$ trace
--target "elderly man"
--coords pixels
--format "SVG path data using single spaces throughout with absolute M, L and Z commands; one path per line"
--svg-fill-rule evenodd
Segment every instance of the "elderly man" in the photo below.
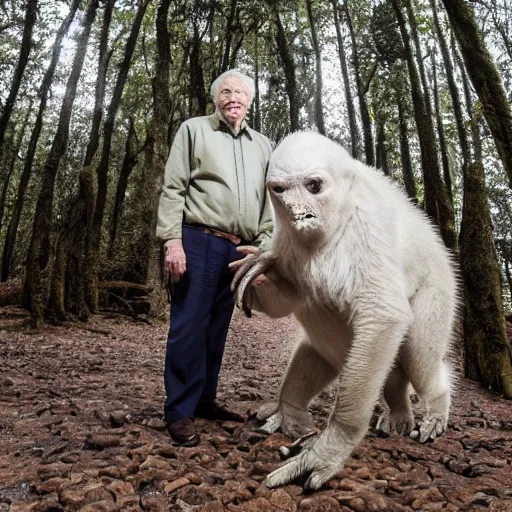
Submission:
M 221 407 L 215 400 L 225 342 L 234 306 L 234 298 L 229 288 L 232 277 L 228 264 L 253 251 L 255 246 L 268 249 L 272 230 L 271 211 L 264 187 L 271 146 L 267 138 L 247 126 L 245 117 L 254 95 L 254 80 L 234 70 L 229 70 L 218 77 L 212 85 L 211 92 L 216 108 L 214 115 L 189 119 L 181 125 L 175 137 L 165 169 L 165 179 L 159 202 L 157 236 L 165 241 L 165 269 L 170 275 L 171 309 L 170 327 L 167 344 L 164 377 L 167 396 L 164 410 L 169 432 L 174 441 L 185 446 L 194 446 L 199 440 L 193 421 L 194 417 L 236 421 L 243 421 L 242 417 Z

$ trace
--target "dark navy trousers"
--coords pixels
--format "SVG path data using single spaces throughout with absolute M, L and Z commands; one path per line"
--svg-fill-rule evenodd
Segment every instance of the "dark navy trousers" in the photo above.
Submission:
M 198 402 L 204 400 L 212 400 L 216 397 L 218 378 L 228 330 L 234 307 L 234 298 L 230 288 L 233 274 L 228 268 L 229 263 L 240 258 L 233 243 L 226 239 L 205 233 L 199 228 L 183 226 L 182 242 L 186 256 L 187 270 L 180 280 L 171 287 L 171 309 L 170 326 L 166 350 L 164 378 L 167 397 L 165 404 L 165 418 L 168 423 L 174 422 L 184 417 L 193 418 Z

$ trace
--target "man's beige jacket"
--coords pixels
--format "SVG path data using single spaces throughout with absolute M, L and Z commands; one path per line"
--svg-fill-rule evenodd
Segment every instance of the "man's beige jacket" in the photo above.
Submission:
M 197 224 L 211 227 L 240 237 L 245 241 L 258 243 L 263 250 L 269 248 L 272 230 L 272 219 L 270 201 L 265 189 L 265 181 L 272 146 L 266 137 L 248 127 L 244 120 L 237 136 L 229 125 L 216 113 L 210 116 L 191 118 L 183 123 L 176 134 L 165 169 L 165 176 L 159 203 L 156 235 L 163 240 L 182 238 L 182 224 Z

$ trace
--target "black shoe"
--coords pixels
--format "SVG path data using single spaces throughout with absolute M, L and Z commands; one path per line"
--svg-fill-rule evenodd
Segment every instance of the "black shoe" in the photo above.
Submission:
M 196 432 L 194 422 L 189 417 L 184 417 L 177 421 L 172 423 L 168 423 L 167 428 L 170 435 L 175 442 L 180 445 L 188 447 L 196 446 L 199 441 L 199 437 Z
M 242 416 L 236 413 L 230 411 L 219 405 L 216 402 L 213 401 L 209 402 L 200 402 L 196 409 L 195 413 L 195 417 L 200 418 L 211 420 L 231 421 L 236 422 L 244 422 L 245 420 Z

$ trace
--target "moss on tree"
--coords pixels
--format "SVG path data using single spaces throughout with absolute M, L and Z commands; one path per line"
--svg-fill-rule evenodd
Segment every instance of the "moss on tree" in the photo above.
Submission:
M 492 225 L 484 178 L 484 168 L 480 162 L 474 162 L 467 169 L 464 179 L 464 200 L 460 242 L 460 259 L 464 283 L 465 297 L 464 327 L 466 352 L 465 365 L 466 376 L 512 398 L 512 366 L 506 337 L 504 316 L 501 295 L 500 272 L 493 241 Z

